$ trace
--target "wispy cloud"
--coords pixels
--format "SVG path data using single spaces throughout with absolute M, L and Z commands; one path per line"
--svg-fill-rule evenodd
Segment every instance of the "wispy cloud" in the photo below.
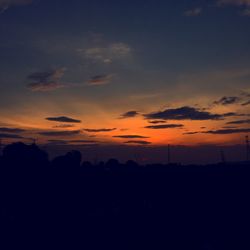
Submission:
M 32 0 L 0 0 L 0 12 L 3 12 L 10 8 L 10 7 L 15 6 L 19 6 L 31 4 L 34 1 Z
M 114 138 L 129 139 L 144 139 L 149 138 L 149 137 L 138 135 L 117 135 L 112 137 L 114 137 Z
M 100 85 L 105 85 L 111 82 L 111 81 L 113 77 L 113 75 L 109 74 L 111 75 L 98 75 L 94 76 L 90 79 L 89 79 L 87 83 L 89 83 L 87 84 L 93 86 Z
M 10 128 L 4 127 L 0 127 L 0 132 L 7 133 L 22 133 L 26 131 L 27 130 L 16 128 Z
M 250 100 L 242 104 L 242 106 L 246 106 L 250 105 Z
M 140 115 L 138 111 L 128 111 L 128 112 L 121 114 L 120 119 L 131 118 L 135 117 L 139 115 Z
M 75 126 L 76 125 L 70 124 L 60 124 L 52 127 L 53 128 L 71 128 Z
M 203 131 L 196 131 L 183 133 L 183 135 L 187 135 L 204 134 L 209 134 L 220 135 L 235 134 L 244 133 L 248 133 L 250 132 L 250 128 L 224 128 L 222 129 L 215 130 Z
M 74 119 L 69 117 L 63 116 L 59 116 L 61 117 L 51 117 L 45 118 L 46 120 L 51 121 L 57 122 L 70 123 L 81 123 L 81 120 Z
M 82 129 L 85 131 L 91 133 L 107 132 L 110 132 L 116 130 L 116 128 L 103 128 L 99 129 Z
M 183 133 L 183 135 L 194 135 L 199 133 L 201 132 L 187 132 Z
M 217 4 L 220 8 L 221 7 L 229 5 L 238 7 L 242 7 L 246 9 L 243 9 L 240 13 L 241 16 L 250 16 L 250 0 L 217 0 Z
M 250 8 L 243 10 L 241 13 L 242 16 L 250 16 Z
M 62 84 L 60 81 L 62 77 L 63 77 L 66 70 L 66 68 L 60 68 L 58 69 L 40 72 L 36 72 L 32 74 L 27 77 L 31 82 L 28 84 L 28 88 L 33 91 L 51 91 L 56 89 L 65 87 L 65 84 Z
M 216 134 L 231 134 L 244 133 L 248 133 L 250 132 L 250 128 L 242 128 L 240 129 L 228 129 L 212 130 L 203 132 L 201 133 Z
M 245 6 L 250 6 L 250 0 L 217 0 L 217 3 L 219 6 L 228 5 Z
M 184 12 L 184 15 L 190 17 L 197 16 L 201 15 L 202 11 L 202 8 L 198 7 L 196 8 L 195 8 L 188 10 Z
M 241 98 L 236 96 L 228 96 L 230 97 L 224 96 L 226 97 L 223 97 L 217 101 L 214 102 L 214 104 L 219 105 L 227 105 L 239 103 L 241 100 Z
M 186 106 L 182 107 L 173 109 L 168 109 L 161 111 L 146 114 L 143 116 L 147 119 L 152 119 L 173 120 L 216 120 L 223 119 L 226 117 L 233 116 L 237 115 L 234 113 L 218 114 L 214 114 L 206 111 L 202 111 L 196 108 Z
M 155 125 L 147 126 L 144 128 L 153 129 L 171 129 L 178 128 L 182 128 L 185 126 L 181 124 L 164 124 L 162 125 Z
M 124 142 L 126 144 L 132 144 L 143 145 L 147 145 L 151 144 L 151 142 L 139 140 L 132 140 Z
M 151 124 L 159 124 L 166 123 L 166 120 L 153 120 L 151 121 L 147 121 Z
M 15 134 L 12 134 L 0 133 L 0 138 L 3 139 L 23 139 L 23 137 L 19 135 Z
M 248 120 L 239 120 L 235 121 L 227 122 L 227 124 L 250 124 L 250 119 L 246 119 Z
M 73 145 L 71 144 L 76 145 L 82 144 L 87 145 L 85 144 L 89 145 L 91 144 L 92 145 L 98 143 L 98 141 L 90 140 L 57 140 L 51 139 L 53 140 L 48 140 L 48 144 L 51 145 Z
M 97 47 L 89 48 L 85 50 L 81 49 L 77 49 L 80 54 L 84 54 L 84 55 L 86 58 L 96 62 L 101 62 L 107 64 L 111 63 L 115 60 L 121 59 L 126 57 L 126 56 L 130 55 L 132 50 L 131 50 L 130 46 L 124 43 L 113 43 L 105 47 Z
M 38 134 L 45 136 L 53 136 L 57 137 L 58 135 L 58 137 L 63 136 L 71 136 L 78 135 L 82 132 L 79 130 L 75 130 L 71 131 L 49 131 L 41 132 Z

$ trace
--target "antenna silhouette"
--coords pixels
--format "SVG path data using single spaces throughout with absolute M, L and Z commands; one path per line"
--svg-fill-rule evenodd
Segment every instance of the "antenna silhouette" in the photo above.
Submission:
M 250 146 L 249 141 L 249 137 L 247 134 L 246 139 L 246 161 L 249 161 L 250 159 Z
M 224 163 L 226 162 L 224 151 L 222 148 L 220 151 L 221 162 Z
M 172 163 L 171 162 L 171 157 L 170 144 L 168 144 L 168 164 Z

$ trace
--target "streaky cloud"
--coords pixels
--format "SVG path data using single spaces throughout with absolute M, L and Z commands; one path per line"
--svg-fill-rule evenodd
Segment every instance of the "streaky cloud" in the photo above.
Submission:
M 250 128 L 240 128 L 238 129 L 226 129 L 212 130 L 203 132 L 201 133 L 212 134 L 231 134 L 244 133 L 248 133 L 250 132 Z
M 150 145 L 151 143 L 152 142 L 137 140 L 132 140 L 124 142 L 126 144 L 130 144 L 145 145 Z
M 182 134 L 184 135 L 194 135 L 199 133 L 201 132 L 195 132 L 197 131 L 193 132 L 186 132 Z
M 64 68 L 60 68 L 47 71 L 40 72 L 36 72 L 29 75 L 27 78 L 31 81 L 27 86 L 31 91 L 38 91 L 45 92 L 54 90 L 65 87 L 67 85 L 60 83 L 61 78 L 63 77 L 66 70 L 66 68 L 62 67 Z
M 214 102 L 214 104 L 219 105 L 228 105 L 237 103 L 242 99 L 239 97 L 235 96 L 231 96 L 227 97 L 225 96 L 223 97 L 217 101 Z
M 129 139 L 142 139 L 145 138 L 143 139 L 149 138 L 150 138 L 150 137 L 138 135 L 117 135 L 112 137 L 114 138 Z
M 227 5 L 244 6 L 250 6 L 250 0 L 217 0 L 217 4 L 220 6 Z
M 20 136 L 21 135 L 14 134 L 0 133 L 0 139 L 24 139 L 24 137 Z
M 196 108 L 187 106 L 183 106 L 183 107 L 171 109 L 167 109 L 162 111 L 155 112 L 147 114 L 143 114 L 146 119 L 151 119 L 172 120 L 221 120 L 227 117 L 234 116 L 238 114 L 232 112 L 224 114 L 214 114 L 207 111 L 202 111 Z
M 181 124 L 164 124 L 162 125 L 155 125 L 147 126 L 144 128 L 153 129 L 171 129 L 178 128 L 182 128 L 185 126 Z
M 49 117 L 45 118 L 46 120 L 51 121 L 57 122 L 68 123 L 81 123 L 81 120 L 74 119 L 66 116 L 61 116 L 59 117 Z
M 148 121 L 148 123 L 153 124 L 157 124 L 166 123 L 166 120 L 151 120 L 153 121 Z
M 51 127 L 54 128 L 60 128 L 58 129 L 63 128 L 71 128 L 75 126 L 76 125 L 70 124 L 61 124 Z
M 229 124 L 250 124 L 250 119 L 246 119 L 248 120 L 239 120 L 228 122 L 226 123 Z
M 110 132 L 116 130 L 116 128 L 103 128 L 99 129 L 83 129 L 84 131 L 92 133 L 105 132 Z
M 0 13 L 5 11 L 11 7 L 13 6 L 17 6 L 28 5 L 33 3 L 33 0 L 0 0 Z
M 111 43 L 110 45 L 103 47 L 95 47 L 89 48 L 85 50 L 81 49 L 77 49 L 79 53 L 84 55 L 85 57 L 86 58 L 91 60 L 95 62 L 100 62 L 105 64 L 109 64 L 116 60 L 120 60 L 126 57 L 131 54 L 131 49 L 129 45 L 121 42 L 119 43 Z
M 195 8 L 188 10 L 184 12 L 184 15 L 188 17 L 193 17 L 201 15 L 202 11 L 202 8 L 198 7 L 196 8 Z
M 94 76 L 90 79 L 89 79 L 87 83 L 89 84 L 87 85 L 93 86 L 104 85 L 108 84 L 112 81 L 113 75 L 98 75 Z
M 242 104 L 242 106 L 246 106 L 250 105 L 250 100 Z
M 16 128 L 12 128 L 0 127 L 0 132 L 7 133 L 22 133 L 26 131 L 27 130 Z
M 78 135 L 82 132 L 79 130 L 74 130 L 72 131 L 49 131 L 41 132 L 38 134 L 45 136 L 70 136 Z
M 128 112 L 121 114 L 120 118 L 123 119 L 136 117 L 136 116 L 140 115 L 138 111 L 128 111 Z

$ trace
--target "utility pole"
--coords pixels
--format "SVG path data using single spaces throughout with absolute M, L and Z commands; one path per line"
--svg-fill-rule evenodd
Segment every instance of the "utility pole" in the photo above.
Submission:
M 225 155 L 223 149 L 220 150 L 221 162 L 224 163 L 226 162 Z
M 168 144 L 168 166 L 171 162 L 171 155 L 170 148 L 170 144 Z

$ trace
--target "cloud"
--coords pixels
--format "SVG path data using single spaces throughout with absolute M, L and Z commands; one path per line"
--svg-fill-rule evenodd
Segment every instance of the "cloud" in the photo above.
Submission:
M 9 139 L 23 139 L 23 137 L 19 135 L 15 134 L 10 134 L 0 133 L 0 139 L 6 139 L 4 138 Z
M 250 100 L 242 104 L 242 106 L 246 106 L 250 105 Z
M 192 135 L 200 133 L 201 132 L 185 132 L 187 133 L 183 133 L 183 135 Z
M 202 8 L 196 7 L 198 8 L 191 9 L 184 12 L 185 16 L 191 17 L 195 16 L 199 16 L 202 12 Z
M 241 14 L 243 16 L 250 16 L 250 9 L 246 9 L 242 11 Z
M 105 47 L 99 47 L 89 48 L 86 50 L 79 49 L 78 52 L 80 53 L 84 53 L 84 56 L 88 59 L 90 59 L 95 62 L 101 62 L 107 64 L 111 63 L 115 60 L 121 59 L 126 57 L 131 54 L 131 50 L 130 46 L 124 43 L 113 43 Z
M 15 6 L 29 5 L 30 4 L 34 1 L 32 0 L 0 0 L 0 12 L 3 12 L 10 8 L 10 7 Z
M 217 4 L 220 6 L 227 5 L 244 6 L 250 6 L 250 0 L 217 0 Z
M 92 133 L 105 132 L 110 132 L 116 130 L 116 128 L 112 128 L 108 129 L 106 128 L 102 128 L 100 129 L 83 129 L 84 131 Z
M 239 120 L 235 121 L 227 122 L 227 124 L 250 124 L 250 119 L 246 120 Z
M 51 145 L 68 145 L 69 144 L 68 141 L 60 140 L 48 140 L 48 144 Z
M 87 83 L 89 83 L 87 84 L 93 86 L 100 85 L 105 85 L 111 82 L 111 81 L 113 77 L 113 75 L 98 75 L 94 76 L 90 79 L 89 79 Z
M 137 135 L 117 135 L 112 137 L 114 137 L 114 138 L 129 139 L 144 139 L 149 138 L 149 137 Z
M 233 113 L 219 114 L 215 114 L 205 111 L 201 111 L 198 109 L 192 107 L 186 106 L 174 109 L 167 109 L 163 111 L 155 112 L 143 115 L 147 119 L 152 119 L 171 120 L 215 120 L 224 119 L 225 117 L 234 116 L 237 114 Z
M 99 141 L 93 140 L 71 140 L 68 142 L 73 143 L 96 143 Z
M 250 132 L 250 128 L 243 128 L 241 129 L 228 129 L 212 130 L 203 132 L 201 133 L 214 134 L 231 134 L 244 133 L 248 133 Z
M 81 120 L 74 119 L 69 117 L 63 116 L 59 117 L 51 117 L 45 118 L 46 120 L 51 121 L 59 122 L 68 123 L 81 123 Z
M 92 145 L 97 143 L 97 141 L 89 140 L 48 140 L 48 143 L 51 145 L 64 145 L 79 144 L 88 144 L 88 145 L 92 144 Z
M 135 111 L 128 111 L 128 112 L 121 114 L 120 118 L 123 119 L 127 118 L 131 118 L 135 117 L 139 115 L 139 112 Z
M 232 97 L 223 97 L 219 100 L 214 102 L 214 104 L 219 105 L 228 105 L 238 103 L 241 99 L 241 98 L 234 96 L 230 96 Z
M 76 125 L 70 124 L 60 124 L 52 127 L 55 128 L 71 128 L 75 126 Z
M 143 145 L 147 145 L 151 144 L 151 142 L 138 140 L 130 140 L 132 141 L 123 142 L 126 144 L 136 144 Z
M 70 136 L 78 135 L 82 132 L 79 130 L 74 130 L 72 131 L 51 131 L 41 132 L 38 134 L 45 136 Z
M 221 115 L 223 117 L 221 119 L 228 117 L 239 116 L 250 116 L 246 114 L 242 114 L 240 113 L 238 114 L 234 112 L 228 112 L 230 113 L 225 113 Z
M 60 83 L 61 78 L 63 77 L 66 70 L 66 68 L 58 68 L 58 69 L 41 72 L 36 72 L 28 76 L 28 80 L 32 81 L 32 82 L 28 84 L 28 89 L 32 90 L 33 91 L 51 91 L 56 89 L 65 87 L 65 84 Z
M 25 130 L 16 128 L 12 128 L 0 127 L 0 132 L 7 133 L 20 133 L 25 132 Z
M 178 128 L 182 128 L 185 126 L 181 124 L 164 124 L 162 125 L 157 125 L 147 126 L 144 128 L 153 129 L 169 129 Z
M 148 121 L 149 123 L 154 124 L 166 123 L 166 121 L 164 120 L 154 120 L 152 121 Z

